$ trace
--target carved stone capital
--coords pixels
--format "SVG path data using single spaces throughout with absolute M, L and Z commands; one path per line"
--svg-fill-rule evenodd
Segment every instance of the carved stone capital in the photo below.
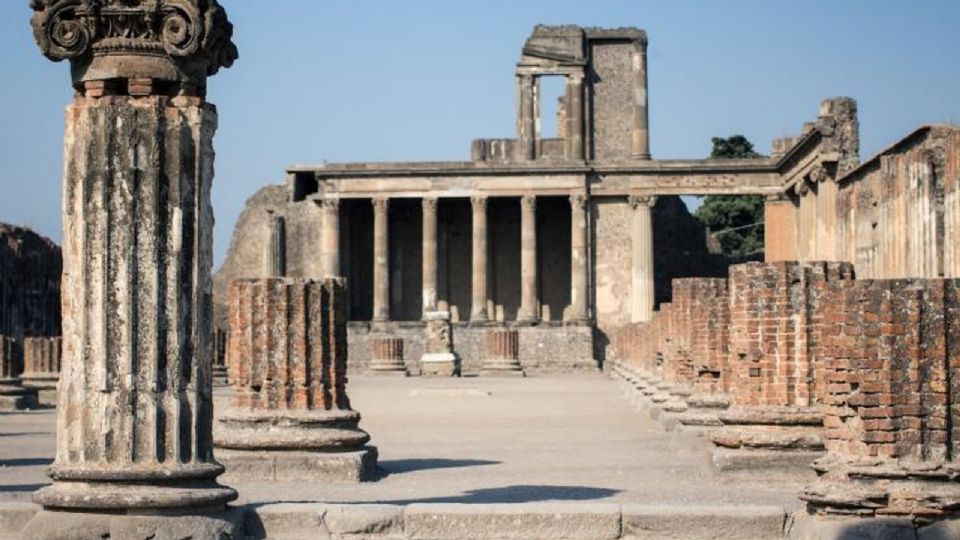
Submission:
M 373 210 L 377 213 L 383 212 L 384 213 L 388 211 L 389 205 L 389 198 L 383 197 L 377 197 L 372 199 Z
M 808 174 L 809 182 L 814 183 L 818 183 L 826 180 L 830 178 L 830 176 L 826 168 L 822 165 L 815 165 Z
M 478 195 L 470 198 L 473 210 L 476 211 L 486 211 L 488 200 L 488 196 Z
M 88 81 L 157 81 L 193 85 L 202 91 L 206 85 L 206 78 L 215 74 L 222 67 L 230 67 L 238 57 L 237 48 L 232 41 L 233 27 L 217 0 L 31 0 L 30 5 L 34 12 L 31 22 L 35 39 L 43 54 L 53 61 L 71 60 L 74 85 L 79 89 Z M 147 93 L 164 93 L 166 86 L 153 84 Z
M 437 208 L 438 198 L 434 197 L 425 197 L 421 199 L 422 208 L 423 212 L 428 213 L 435 213 Z
M 529 194 L 521 197 L 521 210 L 528 211 L 532 212 L 536 210 L 536 195 Z
M 645 207 L 651 208 L 655 205 L 657 200 L 657 196 L 653 195 L 629 195 L 628 198 L 628 202 L 633 209 L 636 209 L 642 206 Z
M 581 211 L 581 212 L 585 210 L 588 198 L 586 194 L 579 193 L 575 193 L 570 195 L 569 199 L 571 207 L 571 209 Z
M 326 211 L 333 212 L 338 212 L 341 204 L 341 199 L 337 198 L 324 198 L 319 201 L 322 209 Z

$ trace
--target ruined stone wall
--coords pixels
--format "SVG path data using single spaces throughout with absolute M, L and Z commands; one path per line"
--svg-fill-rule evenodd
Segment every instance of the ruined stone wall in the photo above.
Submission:
M 590 127 L 592 146 L 587 153 L 597 160 L 626 159 L 630 157 L 633 125 L 633 107 L 634 99 L 632 62 L 634 47 L 631 42 L 591 41 L 588 53 L 594 73 L 588 74 L 588 100 L 593 106 L 593 117 Z
M 0 223 L 0 335 L 20 339 L 27 337 L 58 336 L 61 332 L 60 282 L 62 269 L 61 249 L 51 241 L 25 228 Z

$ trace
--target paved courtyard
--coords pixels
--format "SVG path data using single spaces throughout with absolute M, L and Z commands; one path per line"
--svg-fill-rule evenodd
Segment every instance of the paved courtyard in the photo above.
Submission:
M 578 501 L 683 505 L 781 505 L 791 510 L 800 506 L 795 495 L 807 478 L 713 472 L 709 466 L 705 439 L 665 431 L 627 403 L 616 383 L 598 374 L 520 378 L 474 378 L 452 379 L 352 377 L 349 386 L 354 407 L 364 415 L 361 426 L 371 433 L 386 475 L 380 481 L 362 484 L 248 483 L 231 482 L 241 493 L 241 502 L 352 502 L 406 504 L 426 502 L 476 503 L 571 502 Z M 0 415 L 0 501 L 28 501 L 31 492 L 48 481 L 43 471 L 54 455 L 55 412 L 51 410 Z

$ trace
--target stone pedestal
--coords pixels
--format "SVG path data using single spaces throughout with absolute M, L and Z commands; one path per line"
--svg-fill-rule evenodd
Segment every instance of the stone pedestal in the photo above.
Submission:
M 369 338 L 370 350 L 370 357 L 369 370 L 371 374 L 380 375 L 387 375 L 406 376 L 407 372 L 404 360 L 403 338 L 396 336 L 372 336 Z
M 346 391 L 347 350 L 346 346 L 345 281 L 338 278 L 319 280 L 283 278 L 237 280 L 230 285 L 228 295 L 230 338 L 227 361 L 234 397 L 231 405 L 217 420 L 214 431 L 214 444 L 231 477 L 253 480 L 293 479 L 323 481 L 359 481 L 372 479 L 376 471 L 376 449 L 366 445 L 370 436 L 358 427 L 360 414 L 352 410 Z
M 12 338 L 1 336 L 0 341 L 0 411 L 14 411 L 36 407 L 36 400 L 34 392 L 22 386 L 20 377 L 23 363 L 23 352 L 20 342 Z
M 213 457 L 210 367 L 212 327 L 211 280 L 213 215 L 209 200 L 214 170 L 213 136 L 217 126 L 216 108 L 205 102 L 206 78 L 238 57 L 225 12 L 215 0 L 184 0 L 153 3 L 96 3 L 32 2 L 34 35 L 44 55 L 54 60 L 70 59 L 75 96 L 66 113 L 64 184 L 63 362 L 58 400 L 56 457 L 48 472 L 54 483 L 35 492 L 33 500 L 44 507 L 20 533 L 21 538 L 222 538 L 240 535 L 239 516 L 225 509 L 238 493 L 215 482 L 224 469 Z
M 748 470 L 766 467 L 807 471 L 814 460 L 823 455 L 823 416 L 819 409 L 810 407 L 772 406 L 733 406 L 717 415 L 724 426 L 710 433 L 710 438 L 715 447 L 712 451 L 713 465 L 719 470 Z
M 51 407 L 56 405 L 57 399 L 57 390 L 61 367 L 62 338 L 58 337 L 33 337 L 24 339 L 24 369 L 21 379 L 23 386 L 36 392 L 38 403 L 43 406 Z
M 516 330 L 506 329 L 489 329 L 485 335 L 484 357 L 482 370 L 484 375 L 498 375 L 525 376 L 519 360 L 519 335 Z
M 449 312 L 441 311 L 425 313 L 426 331 L 425 342 L 426 352 L 422 355 L 420 360 L 421 376 L 458 376 L 460 372 L 459 360 L 453 352 L 452 344 Z

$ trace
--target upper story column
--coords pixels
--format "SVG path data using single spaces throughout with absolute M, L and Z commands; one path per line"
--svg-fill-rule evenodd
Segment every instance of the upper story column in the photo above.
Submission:
M 424 198 L 422 200 L 422 310 L 424 314 L 437 310 L 437 208 L 438 198 Z
M 386 321 L 390 319 L 389 276 L 389 234 L 388 221 L 389 199 L 384 197 L 372 198 L 374 214 L 374 264 L 373 287 L 373 321 Z
M 517 118 L 518 140 L 519 160 L 536 160 L 535 147 L 536 112 L 535 99 L 535 88 L 536 82 L 534 76 L 529 74 L 518 74 L 518 113 Z
M 266 255 L 266 259 L 267 277 L 280 277 L 286 275 L 286 232 L 285 217 L 270 212 L 269 219 L 270 225 L 268 247 Z
M 634 158 L 641 159 L 650 159 L 648 100 L 647 53 L 647 39 L 645 35 L 634 42 L 634 48 L 632 69 L 634 78 L 634 100 L 633 123 L 632 153 Z
M 584 321 L 589 318 L 588 307 L 588 265 L 587 216 L 588 200 L 587 195 L 582 193 L 570 195 L 571 217 L 571 303 L 568 320 L 575 321 Z
M 646 195 L 629 196 L 629 203 L 633 209 L 632 232 L 633 243 L 632 256 L 631 322 L 642 322 L 649 321 L 652 317 L 655 301 L 653 226 L 652 209 L 656 202 L 656 196 Z
M 322 262 L 321 267 L 323 277 L 335 277 L 340 275 L 340 247 L 339 243 L 340 233 L 339 219 L 340 199 L 336 198 L 328 198 L 321 201 L 322 219 L 321 244 L 320 249 Z
M 517 320 L 528 323 L 539 321 L 538 279 L 537 272 L 537 245 L 536 222 L 536 195 L 528 194 L 521 197 L 521 304 Z
M 568 159 L 580 160 L 584 159 L 584 143 L 583 139 L 584 125 L 584 110 L 583 106 L 584 100 L 584 77 L 582 73 L 573 73 L 566 76 L 566 101 L 567 107 L 566 122 L 567 122 L 565 139 L 567 150 L 566 154 Z
M 472 289 L 473 293 L 471 304 L 470 321 L 487 321 L 487 315 L 487 198 L 483 196 L 470 197 L 470 202 L 473 207 L 473 285 Z
M 63 175 L 63 360 L 58 401 L 56 459 L 48 471 L 54 483 L 34 493 L 34 501 L 46 507 L 19 533 L 26 538 L 59 538 L 76 524 L 84 527 L 78 536 L 113 538 L 156 527 L 156 513 L 168 522 L 189 518 L 181 527 L 206 531 L 207 537 L 233 537 L 238 533 L 226 521 L 204 518 L 238 496 L 215 480 L 225 469 L 214 459 L 212 441 L 213 404 L 211 378 L 213 213 L 209 196 L 214 177 L 213 137 L 217 127 L 217 109 L 206 101 L 207 78 L 236 60 L 232 25 L 216 0 L 166 0 L 159 2 L 61 2 L 31 1 L 33 33 L 44 55 L 54 61 L 70 60 L 75 95 L 67 109 Z

